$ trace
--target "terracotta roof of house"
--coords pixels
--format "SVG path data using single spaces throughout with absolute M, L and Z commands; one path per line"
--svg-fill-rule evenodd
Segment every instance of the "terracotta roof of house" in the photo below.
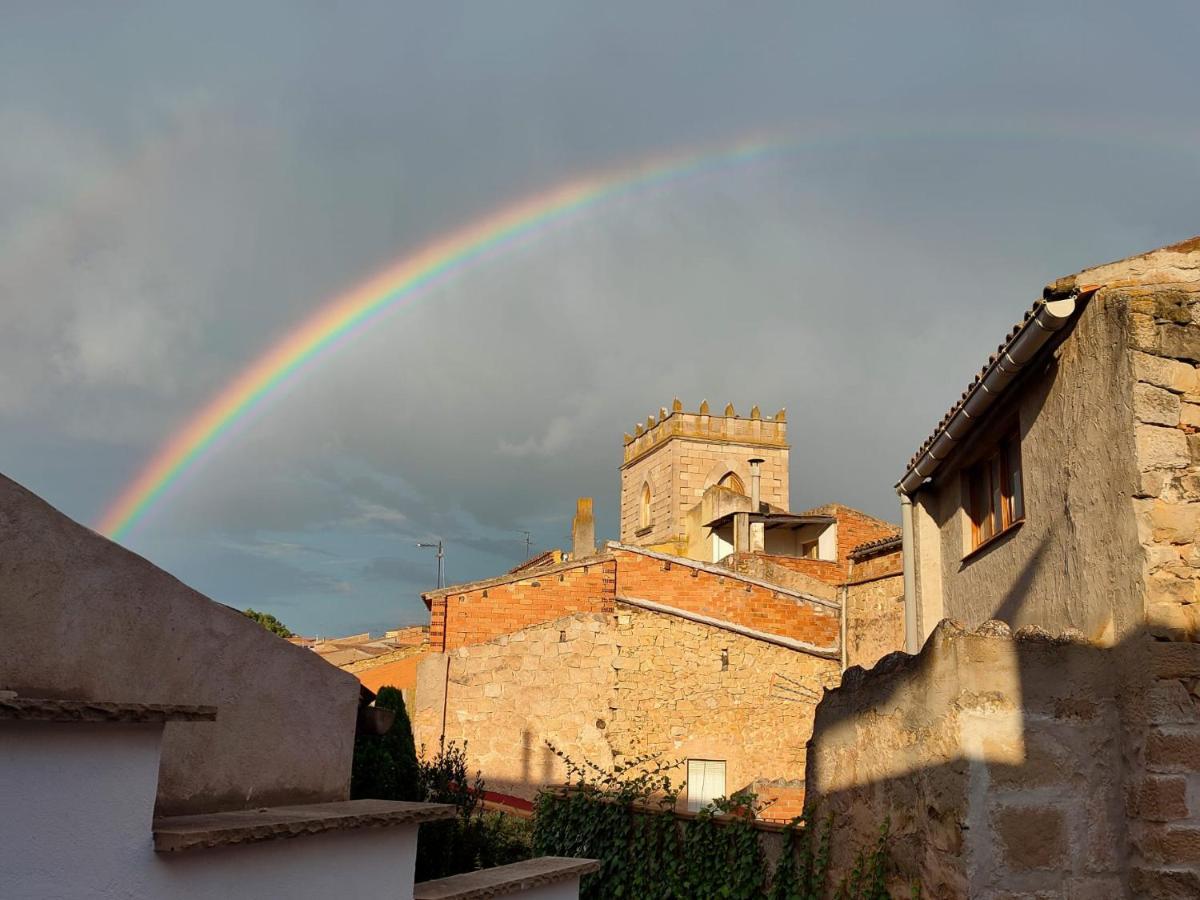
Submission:
M 534 570 L 562 562 L 562 551 L 558 549 L 550 549 L 528 559 L 507 571 L 511 574 L 516 574 L 521 572 Z
M 849 551 L 849 558 L 856 560 L 880 553 L 887 552 L 900 548 L 902 541 L 902 535 L 897 533 L 857 545 Z
M 934 443 L 941 431 L 964 405 L 971 394 L 976 390 L 991 367 L 996 364 L 1007 348 L 1016 338 L 1045 302 L 1041 297 L 1025 312 L 1022 320 L 1013 326 L 1008 333 L 1004 342 L 999 345 L 994 353 L 975 375 L 973 379 L 957 400 L 940 420 L 933 431 L 911 456 L 908 465 L 909 470 L 916 464 L 923 453 Z

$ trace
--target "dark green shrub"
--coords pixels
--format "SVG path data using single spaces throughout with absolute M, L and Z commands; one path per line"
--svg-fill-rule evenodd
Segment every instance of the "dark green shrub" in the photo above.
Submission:
M 382 735 L 361 735 L 356 738 L 351 779 L 351 798 L 412 801 L 424 799 L 411 725 L 401 691 L 386 685 L 379 690 L 375 702 L 376 707 L 394 710 L 396 714 L 395 722 L 389 731 Z
M 416 865 L 416 881 L 419 882 L 528 859 L 532 855 L 530 824 L 514 816 L 483 812 L 481 805 L 485 784 L 479 772 L 470 776 L 465 745 L 461 748 L 452 742 L 434 756 L 419 762 L 419 779 L 423 801 L 453 804 L 458 813 L 454 819 L 422 824 L 420 829 Z

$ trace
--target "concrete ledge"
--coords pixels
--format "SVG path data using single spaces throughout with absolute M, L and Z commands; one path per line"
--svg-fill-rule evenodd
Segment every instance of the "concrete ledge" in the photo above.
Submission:
M 370 799 L 243 810 L 208 814 L 156 818 L 154 822 L 154 843 L 156 852 L 168 852 L 251 843 L 340 830 L 386 827 L 453 818 L 456 813 L 453 805 L 376 800 Z
M 599 860 L 556 857 L 541 857 L 516 863 L 420 883 L 414 886 L 413 900 L 481 900 L 525 891 L 596 872 L 600 867 Z
M 216 719 L 218 709 L 214 706 L 125 703 L 94 701 L 15 697 L 0 697 L 0 720 L 44 721 L 53 722 L 149 723 L 175 721 L 212 721 Z

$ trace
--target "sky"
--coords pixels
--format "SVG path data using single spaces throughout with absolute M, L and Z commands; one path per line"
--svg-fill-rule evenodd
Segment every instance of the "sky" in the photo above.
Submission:
M 90 526 L 169 437 L 242 370 L 323 304 L 440 236 L 574 178 L 773 134 L 778 151 L 600 204 L 440 283 L 309 365 L 197 463 L 121 542 L 218 601 L 272 612 L 297 632 L 321 636 L 381 630 L 426 620 L 419 594 L 436 580 L 435 558 L 415 543 L 444 539 L 449 582 L 490 577 L 540 549 L 567 545 L 575 497 L 594 496 L 599 538 L 615 538 L 622 434 L 672 400 L 788 411 L 793 509 L 836 500 L 896 522 L 895 484 L 908 458 L 1048 280 L 1200 233 L 1199 19 L 1191 5 L 1070 3 L 936 4 L 625 2 L 501 3 L 7 3 L 0 35 L 0 449 L 0 471 Z

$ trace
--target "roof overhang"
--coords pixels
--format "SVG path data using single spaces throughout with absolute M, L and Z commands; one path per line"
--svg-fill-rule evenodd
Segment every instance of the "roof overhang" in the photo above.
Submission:
M 745 515 L 751 524 L 762 523 L 766 531 L 781 528 L 796 528 L 812 525 L 831 525 L 836 522 L 836 518 L 832 516 L 802 515 L 783 513 L 755 513 L 734 511 L 722 515 L 705 524 L 705 527 L 716 529 L 731 523 L 736 516 Z
M 1077 300 L 1096 291 L 1095 287 L 1081 289 L 1069 296 L 1056 299 L 1039 299 L 1029 311 L 1023 322 L 1011 331 L 1006 342 L 1002 344 L 957 403 L 950 410 L 912 458 L 907 470 L 895 487 L 900 494 L 911 494 L 933 475 L 943 462 L 961 443 L 1005 390 L 1058 332 L 1066 326 L 1080 307 Z

